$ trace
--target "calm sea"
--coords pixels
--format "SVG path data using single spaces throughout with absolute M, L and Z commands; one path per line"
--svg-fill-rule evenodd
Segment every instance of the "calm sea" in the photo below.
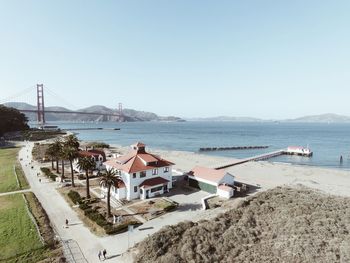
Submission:
M 207 152 L 202 154 L 215 155 L 238 158 L 242 158 L 284 148 L 291 145 L 302 146 L 309 146 L 314 153 L 312 158 L 293 156 L 282 156 L 271 159 L 270 161 L 306 165 L 345 169 L 350 169 L 350 124 L 306 124 L 284 123 L 245 123 L 223 122 L 150 122 L 120 123 L 68 123 L 56 122 L 51 124 L 57 125 L 62 128 L 85 128 L 89 127 L 118 128 L 122 129 L 118 131 L 104 130 L 92 130 L 78 131 L 78 137 L 83 140 L 96 141 L 103 141 L 110 144 L 119 144 L 125 146 L 132 144 L 137 141 L 142 141 L 152 148 L 156 148 L 168 150 L 180 150 L 197 152 L 200 147 L 238 146 L 261 145 L 268 145 L 269 149 L 253 150 L 244 150 Z M 343 164 L 340 163 L 340 156 L 343 155 Z

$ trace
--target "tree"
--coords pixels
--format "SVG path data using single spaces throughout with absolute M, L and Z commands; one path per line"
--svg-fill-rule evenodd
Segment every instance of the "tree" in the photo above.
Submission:
M 63 150 L 65 159 L 68 159 L 70 163 L 71 173 L 72 186 L 75 187 L 74 179 L 73 160 L 79 157 L 79 153 L 78 149 L 72 147 L 66 146 L 65 146 Z
M 49 156 L 50 160 L 51 160 L 52 170 L 54 170 L 54 160 L 56 155 L 54 149 L 53 144 L 50 144 L 46 150 L 45 154 L 48 156 Z
M 61 167 L 62 165 L 61 174 L 61 182 L 63 182 L 64 176 L 65 175 L 64 162 L 66 158 L 66 154 L 65 149 L 63 144 L 61 144 L 60 152 L 59 153 L 59 157 L 61 160 Z
M 117 188 L 118 186 L 117 182 L 121 180 L 122 179 L 118 176 L 116 176 L 116 173 L 114 169 L 108 169 L 105 174 L 103 174 L 100 180 L 100 185 L 106 188 L 107 188 L 107 207 L 108 217 L 111 217 L 110 198 L 110 192 L 111 186 L 115 185 Z
M 66 137 L 65 138 L 63 146 L 64 146 L 63 154 L 66 160 L 67 159 L 68 159 L 70 163 L 71 173 L 72 186 L 75 187 L 74 178 L 73 162 L 79 155 L 79 147 L 80 145 L 78 140 L 76 136 L 74 135 L 70 135 Z
M 0 136 L 7 132 L 19 131 L 28 130 L 29 128 L 28 124 L 27 123 L 28 121 L 26 117 L 23 113 L 20 113 L 17 109 L 9 107 L 3 106 L 5 105 L 0 105 Z
M 74 135 L 68 135 L 70 136 L 66 136 L 64 140 L 64 146 L 71 147 L 77 149 L 79 149 L 80 144 L 77 137 Z
M 56 138 L 54 142 L 52 144 L 53 151 L 56 161 L 56 172 L 59 173 L 59 168 L 58 164 L 59 160 L 62 150 L 62 144 L 59 138 Z
M 78 161 L 78 165 L 79 169 L 83 170 L 85 171 L 86 179 L 86 198 L 90 198 L 89 183 L 89 174 L 88 174 L 90 170 L 92 171 L 95 167 L 95 162 L 92 158 L 86 157 L 80 157 Z

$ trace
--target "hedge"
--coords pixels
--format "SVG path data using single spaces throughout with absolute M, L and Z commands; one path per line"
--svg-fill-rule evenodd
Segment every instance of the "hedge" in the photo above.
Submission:
M 168 206 L 163 209 L 164 211 L 168 212 L 173 210 L 177 208 L 177 205 L 176 204 L 172 204 Z
M 83 198 L 82 198 L 78 192 L 71 190 L 68 192 L 68 196 L 72 201 L 72 202 L 76 204 L 78 203 L 79 204 L 79 208 L 84 211 L 84 215 L 92 221 L 104 229 L 105 233 L 109 235 L 120 233 L 126 231 L 128 227 L 128 225 L 138 225 L 139 223 L 140 222 L 134 221 L 128 222 L 120 224 L 115 226 L 106 220 L 106 219 L 102 214 L 98 212 L 98 207 L 92 208 L 91 203 L 95 201 L 93 200 L 88 200 L 84 202 Z
M 82 204 L 83 201 L 79 193 L 75 191 L 71 190 L 68 192 L 68 196 L 74 204 Z
M 45 167 L 41 167 L 40 169 L 45 175 L 45 176 L 49 177 L 52 181 L 55 181 L 57 177 L 57 175 L 53 174 L 49 168 Z

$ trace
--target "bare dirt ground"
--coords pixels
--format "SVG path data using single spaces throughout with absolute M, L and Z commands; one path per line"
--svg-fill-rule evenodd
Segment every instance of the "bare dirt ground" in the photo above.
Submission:
M 255 195 L 240 203 L 238 207 L 218 216 L 212 220 L 203 220 L 195 223 L 187 221 L 173 226 L 167 226 L 137 245 L 135 262 L 162 262 L 166 263 L 179 262 L 350 262 L 350 198 L 333 196 L 329 195 L 299 185 L 291 187 L 278 187 Z

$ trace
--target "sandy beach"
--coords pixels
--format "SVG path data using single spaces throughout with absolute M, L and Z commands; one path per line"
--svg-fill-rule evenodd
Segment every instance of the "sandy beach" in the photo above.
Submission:
M 311 166 L 301 166 L 282 163 L 274 163 L 272 158 L 271 161 L 250 162 L 225 169 L 234 175 L 238 181 L 249 184 L 258 186 L 260 192 L 278 186 L 287 185 L 295 185 L 299 184 L 322 191 L 329 194 L 344 196 L 350 196 L 350 171 L 335 169 L 330 169 Z M 174 169 L 180 171 L 185 172 L 190 170 L 197 165 L 211 167 L 219 166 L 238 159 L 215 156 L 211 156 L 192 152 L 180 151 L 169 151 L 149 148 L 149 151 L 175 163 Z M 122 153 L 126 153 L 131 148 L 118 145 L 111 145 Z

